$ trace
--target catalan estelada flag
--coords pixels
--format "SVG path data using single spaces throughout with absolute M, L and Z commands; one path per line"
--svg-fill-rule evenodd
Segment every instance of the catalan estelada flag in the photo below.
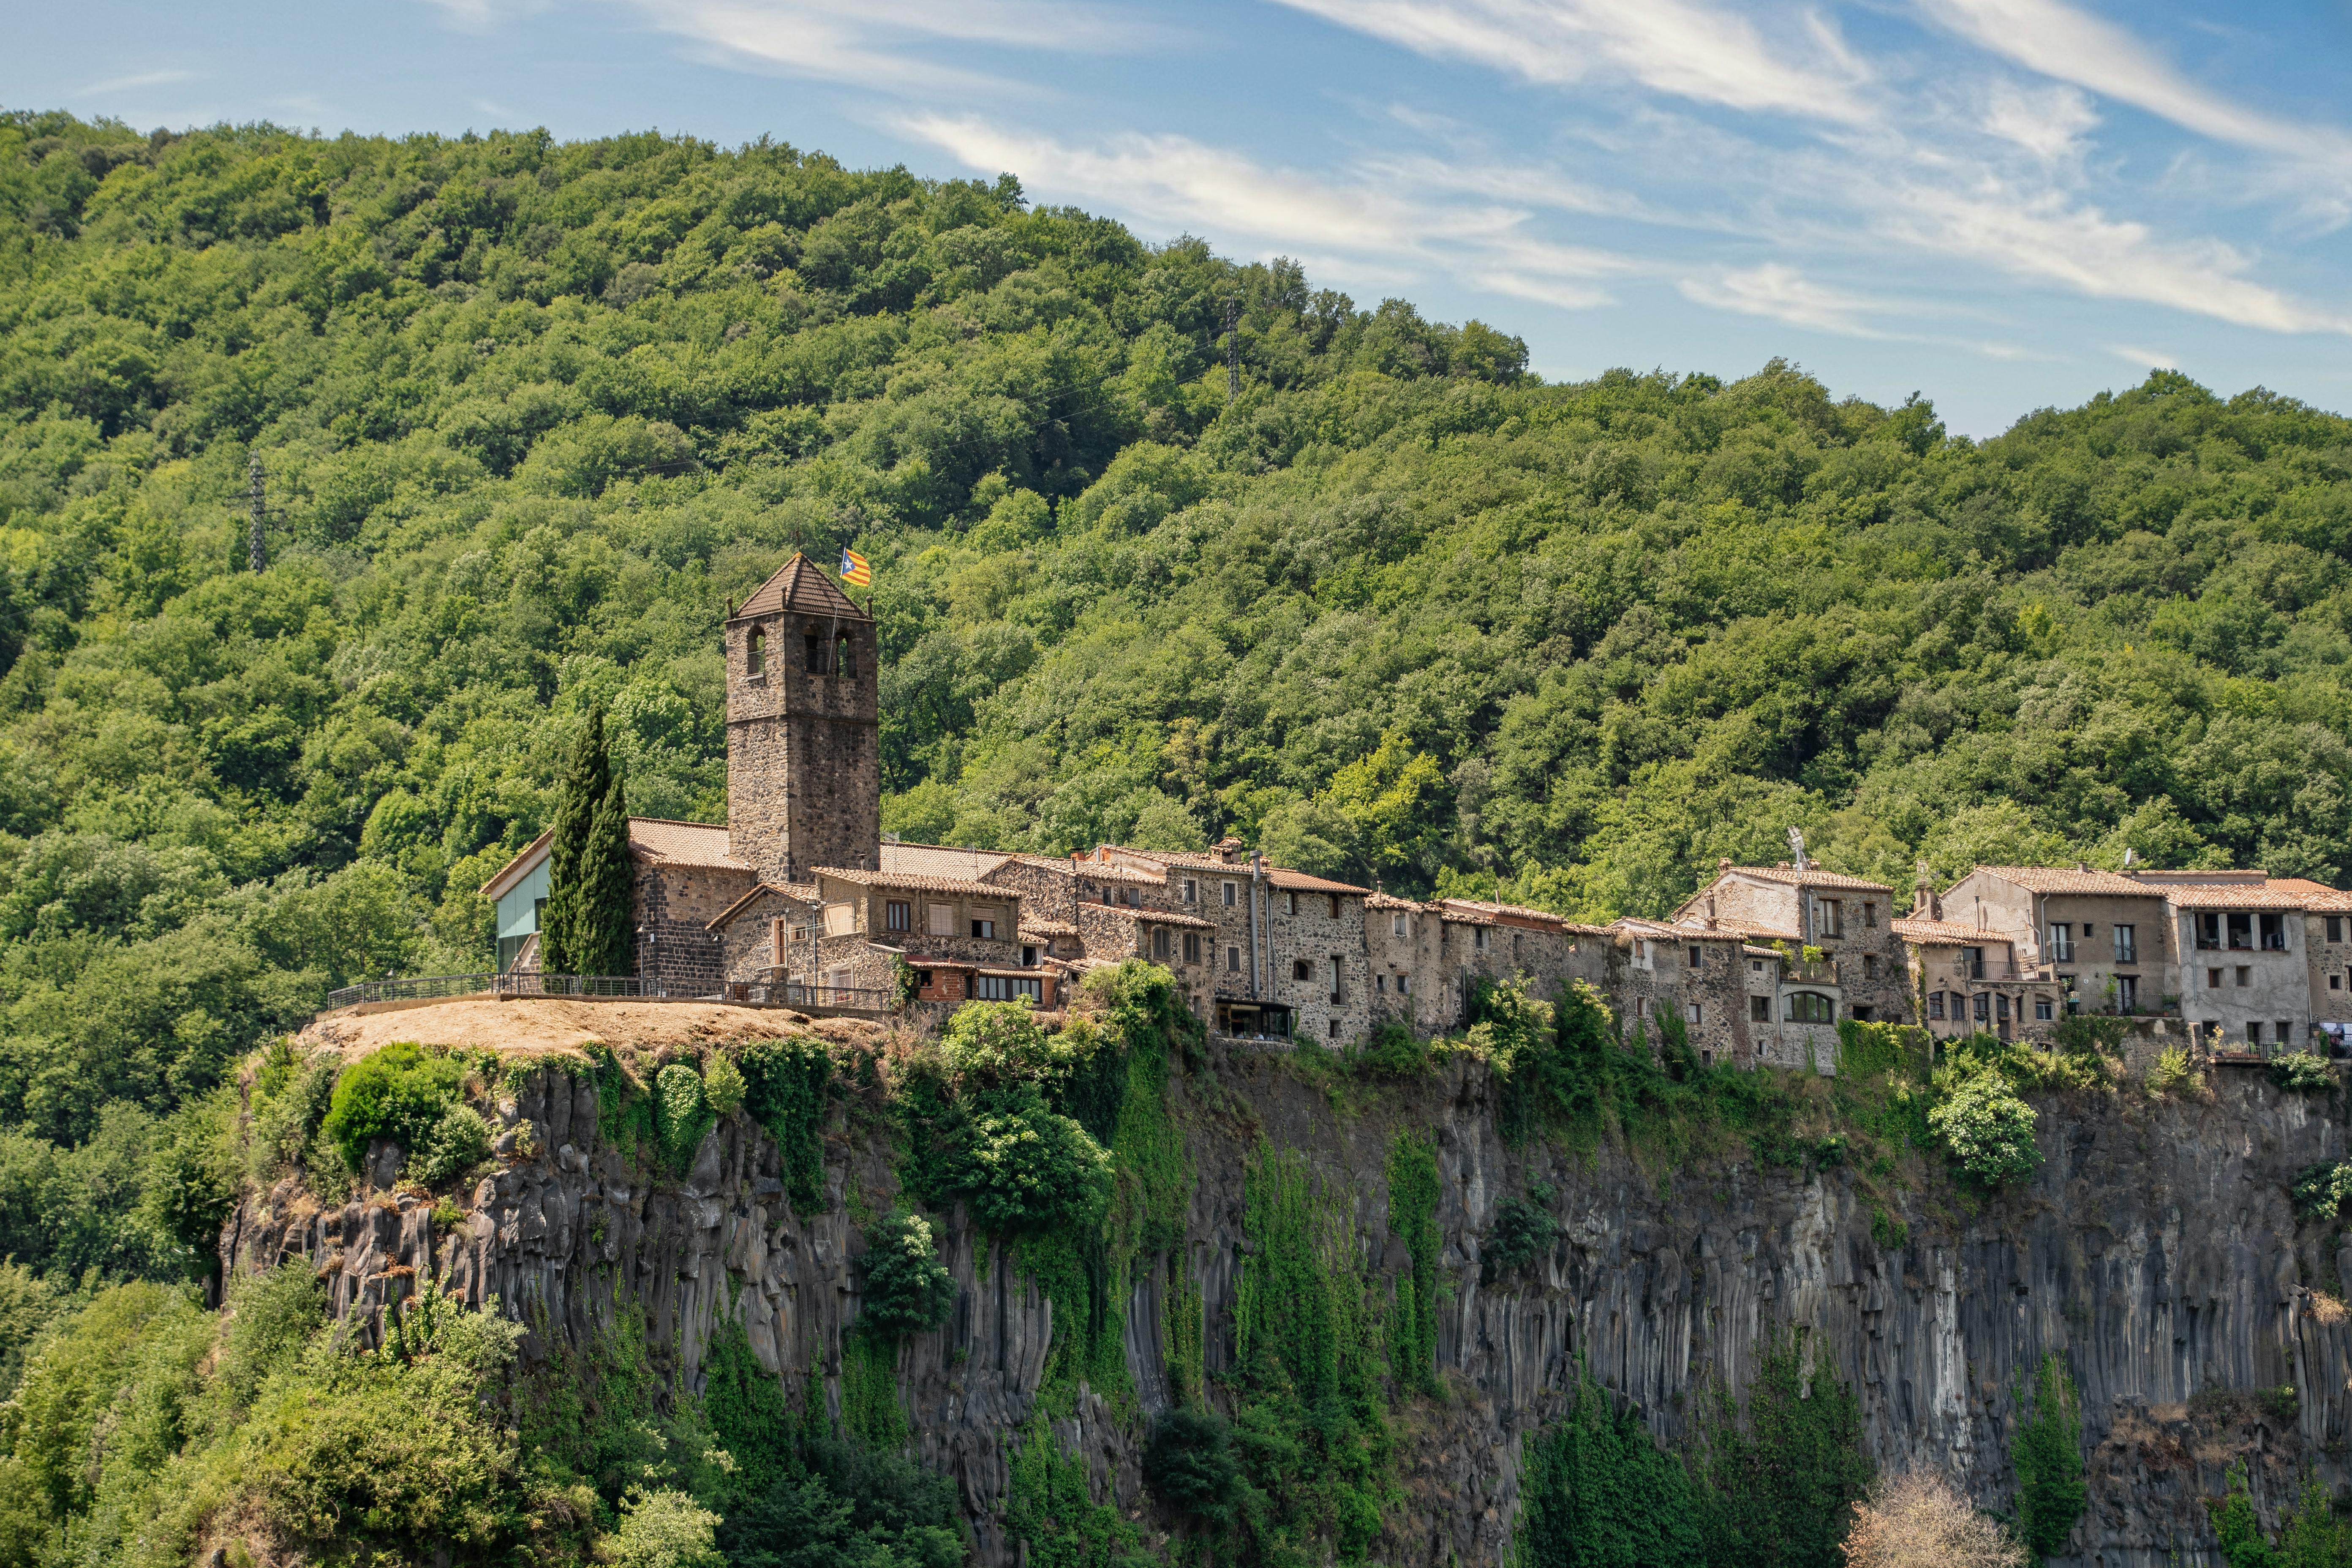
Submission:
M 856 586 L 870 586 L 872 579 L 871 565 L 866 557 L 845 547 L 841 552 L 840 576 L 845 584 Z

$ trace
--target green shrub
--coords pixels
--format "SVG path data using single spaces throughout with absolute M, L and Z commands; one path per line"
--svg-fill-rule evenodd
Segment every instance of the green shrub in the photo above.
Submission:
M 1395 1308 L 1391 1325 L 1393 1370 L 1400 1384 L 1430 1392 L 1435 1390 L 1438 1267 L 1444 1244 L 1434 1219 L 1441 1179 L 1433 1143 L 1428 1136 L 1402 1131 L 1392 1140 L 1385 1173 L 1388 1188 L 1390 1229 L 1407 1242 L 1411 1270 L 1397 1279 Z
M 938 1054 L 950 1081 L 960 1092 L 985 1091 L 1021 1083 L 1041 1083 L 1061 1077 L 1076 1063 L 1078 1045 L 1092 1046 L 1094 1036 L 1066 1030 L 1050 1035 L 1035 1021 L 1028 1002 L 967 1002 L 952 1015 L 941 1035 Z
M 673 1489 L 658 1489 L 623 1501 L 621 1528 L 609 1541 L 610 1561 L 618 1568 L 726 1568 L 726 1560 L 716 1547 L 715 1537 L 720 1516 L 699 1506 L 688 1493 Z
M 2066 1015 L 2053 1026 L 2051 1037 L 2053 1046 L 2060 1051 L 2070 1054 L 2116 1057 L 2131 1030 L 2130 1019 L 2119 1016 L 2079 1013 Z
M 1701 1541 L 1690 1476 L 1680 1460 L 1660 1449 L 1632 1410 L 1618 1411 L 1580 1362 L 1570 1406 L 1559 1422 L 1528 1438 L 1521 1473 L 1522 1510 L 1514 1529 L 1512 1568 L 1699 1568 Z
M 1213 1411 L 1181 1407 L 1164 1411 L 1152 1426 L 1141 1463 L 1143 1482 L 1162 1505 L 1176 1514 L 1218 1527 L 1233 1524 L 1246 1485 L 1234 1452 L 1230 1423 Z
M 2026 1178 L 2038 1167 L 2041 1156 L 2033 1137 L 2037 1113 L 2013 1092 L 2000 1073 L 1987 1071 L 1966 1079 L 1928 1113 L 1928 1121 L 1961 1173 L 1987 1186 L 1996 1186 Z
M 423 1147 L 412 1152 L 406 1168 L 410 1177 L 435 1185 L 464 1176 L 490 1157 L 492 1131 L 484 1118 L 470 1106 L 459 1101 L 448 1105 Z
M 690 1170 L 702 1142 L 717 1120 L 709 1105 L 702 1078 L 687 1063 L 674 1062 L 661 1068 L 656 1079 L 654 1097 L 656 1131 L 663 1158 L 673 1172 L 682 1174 Z
M 2305 1093 L 2329 1092 L 2336 1089 L 2336 1079 L 2333 1068 L 2326 1058 L 2315 1052 L 2304 1050 L 2284 1053 L 2270 1058 L 2269 1072 L 2273 1083 L 2284 1090 Z
M 744 1075 L 732 1059 L 722 1052 L 713 1051 L 703 1072 L 703 1086 L 712 1114 L 721 1118 L 734 1113 L 744 1106 L 749 1089 Z
M 2305 1220 L 2338 1218 L 2346 1201 L 2352 1198 L 2352 1161 L 2338 1163 L 2323 1163 L 2305 1167 L 2293 1185 L 2292 1194 L 2297 1214 Z
M 969 1203 L 974 1220 L 986 1230 L 1003 1235 L 1082 1223 L 1099 1215 L 1109 1194 L 1112 1176 L 1109 1155 L 1076 1121 L 1034 1104 L 1013 1104 L 1002 1110 L 971 1116 L 950 1154 L 946 1174 L 948 1187 Z
M 1373 1079 L 1404 1079 L 1426 1076 L 1435 1065 L 1429 1041 L 1415 1034 L 1408 1024 L 1391 1018 L 1374 1028 L 1354 1058 L 1352 1065 L 1360 1074 Z
M 827 1098 L 834 1078 L 834 1062 L 819 1042 L 800 1039 L 754 1042 L 742 1050 L 740 1068 L 746 1085 L 743 1107 L 778 1145 L 787 1198 L 795 1211 L 806 1215 L 821 1205 L 824 1196 L 824 1132 L 827 1113 Z
M 466 1069 L 459 1059 L 408 1043 L 394 1043 L 371 1053 L 344 1069 L 337 1079 L 321 1131 L 353 1172 L 363 1168 L 368 1145 L 377 1138 L 390 1139 L 409 1154 L 430 1146 L 450 1106 L 459 1100 Z
M 2082 1447 L 2083 1431 L 2078 1393 L 2069 1373 L 2055 1353 L 2044 1356 L 2030 1391 L 2020 1391 L 2021 1420 L 2011 1445 L 2011 1462 L 2019 1479 L 2015 1526 L 2020 1542 L 2038 1555 L 2048 1557 L 2063 1548 L 2088 1506 Z
M 956 1293 L 953 1279 L 937 1254 L 929 1224 L 919 1215 L 892 1214 L 867 1229 L 859 1326 L 867 1332 L 891 1336 L 928 1331 L 944 1322 L 953 1308 Z
M 1518 1272 L 1551 1252 L 1557 1234 L 1557 1224 L 1544 1205 L 1549 1201 L 1549 1188 L 1541 1188 L 1539 1194 L 1533 1190 L 1528 1199 L 1507 1194 L 1498 1202 L 1493 1225 L 1480 1251 L 1482 1284 L 1491 1284 L 1504 1276 Z
M 1744 1421 L 1729 1390 L 1718 1384 L 1699 1410 L 1690 1459 L 1708 1563 L 1775 1564 L 1782 1568 L 1843 1568 L 1842 1543 L 1874 1474 L 1863 1445 L 1862 1418 L 1853 1389 L 1828 1370 L 1821 1355 L 1808 1374 L 1804 1346 L 1790 1332 L 1762 1345 L 1756 1373 L 1746 1391 Z
M 2185 1047 L 2167 1047 L 2159 1052 L 2147 1075 L 2147 1088 L 2151 1093 L 2158 1095 L 2177 1094 L 2187 1091 L 2197 1082 L 2199 1076 Z

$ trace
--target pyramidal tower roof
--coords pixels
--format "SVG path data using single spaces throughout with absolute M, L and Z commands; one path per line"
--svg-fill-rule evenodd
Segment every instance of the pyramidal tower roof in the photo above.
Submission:
M 734 619 L 791 611 L 863 621 L 871 619 L 839 586 L 803 554 L 796 552 L 780 569 L 735 610 Z

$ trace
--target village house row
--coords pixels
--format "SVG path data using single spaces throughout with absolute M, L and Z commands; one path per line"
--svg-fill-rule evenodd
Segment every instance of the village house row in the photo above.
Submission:
M 2259 1053 L 2341 1039 L 2352 1015 L 2352 895 L 2259 872 L 1979 867 L 1940 892 L 1922 874 L 1904 915 L 1890 886 L 1820 869 L 1793 841 L 1791 861 L 1769 867 L 1719 863 L 1713 879 L 1668 918 L 1586 925 L 1528 908 L 1460 899 L 1414 900 L 1272 865 L 1233 838 L 1199 854 L 1105 846 L 1068 858 L 887 842 L 879 832 L 877 647 L 873 620 L 827 577 L 797 555 L 727 618 L 729 822 L 725 826 L 634 818 L 638 975 L 682 994 L 789 994 L 849 1005 L 886 1005 L 908 976 L 916 1007 L 943 1013 L 969 999 L 1022 999 L 1052 1009 L 1085 969 L 1137 957 L 1166 966 L 1211 1029 L 1230 1037 L 1344 1044 L 1393 1019 L 1428 1035 L 1459 1028 L 1480 982 L 1517 979 L 1545 998 L 1580 980 L 1601 991 L 1622 1023 L 1675 1016 L 1706 1060 L 1828 1067 L 1841 1018 L 1925 1024 L 1935 1034 L 2041 1037 L 2078 1011 L 2132 1016 L 2217 1051 Z M 535 966 L 537 921 L 547 893 L 548 841 L 542 837 L 483 888 L 496 908 L 501 968 Z

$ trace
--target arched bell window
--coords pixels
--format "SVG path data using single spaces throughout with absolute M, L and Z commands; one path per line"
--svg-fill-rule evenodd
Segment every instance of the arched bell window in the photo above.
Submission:
M 849 634 L 844 631 L 836 636 L 835 644 L 835 673 L 843 676 L 854 677 L 856 673 L 854 653 L 855 646 Z
M 765 671 L 765 634 L 762 628 L 756 626 L 751 630 L 747 641 L 747 673 L 751 677 L 763 679 Z

